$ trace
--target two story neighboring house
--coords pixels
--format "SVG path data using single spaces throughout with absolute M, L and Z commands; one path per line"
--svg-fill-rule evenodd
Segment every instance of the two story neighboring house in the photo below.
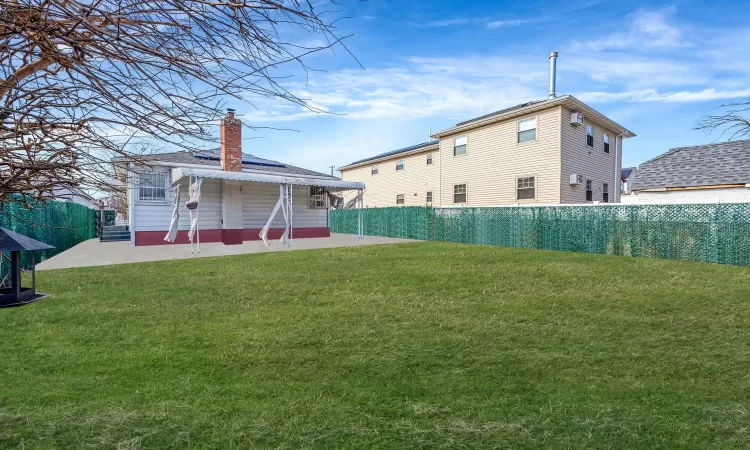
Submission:
M 429 205 L 434 206 L 483 206 L 521 204 L 577 204 L 591 202 L 620 202 L 622 146 L 623 139 L 636 135 L 571 95 L 556 97 L 554 91 L 554 53 L 551 59 L 550 97 L 546 100 L 532 101 L 459 123 L 455 126 L 431 135 L 438 140 L 385 153 L 351 163 L 339 169 L 343 180 L 364 182 L 367 186 L 364 196 L 365 207 L 372 207 Z

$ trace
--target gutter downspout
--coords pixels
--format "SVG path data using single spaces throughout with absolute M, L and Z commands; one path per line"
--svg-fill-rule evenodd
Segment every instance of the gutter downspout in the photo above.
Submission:
M 614 187 L 615 203 L 619 203 L 621 202 L 622 189 L 620 184 L 621 182 L 621 170 L 619 169 L 620 163 L 620 159 L 622 155 L 621 146 L 622 146 L 623 138 L 622 139 L 623 134 L 619 134 L 616 136 L 615 155 L 615 183 Z M 621 196 L 620 197 L 620 201 L 618 202 L 617 195 Z M 620 155 L 618 159 L 618 154 Z

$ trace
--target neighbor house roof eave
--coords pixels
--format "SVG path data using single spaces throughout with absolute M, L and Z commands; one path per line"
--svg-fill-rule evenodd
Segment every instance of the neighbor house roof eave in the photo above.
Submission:
M 399 159 L 403 157 L 435 150 L 439 148 L 439 141 L 435 141 L 432 145 L 430 145 L 401 153 L 397 153 L 377 158 L 367 160 L 343 166 L 338 169 L 340 171 L 366 166 L 394 159 Z
M 491 124 L 501 121 L 557 106 L 564 106 L 574 109 L 581 109 L 584 117 L 593 116 L 595 121 L 604 124 L 609 128 L 626 138 L 637 136 L 634 133 L 610 119 L 574 97 L 570 95 L 565 95 L 556 98 L 532 104 L 528 106 L 512 110 L 505 113 L 470 122 L 440 131 L 431 135 L 434 139 L 448 136 Z

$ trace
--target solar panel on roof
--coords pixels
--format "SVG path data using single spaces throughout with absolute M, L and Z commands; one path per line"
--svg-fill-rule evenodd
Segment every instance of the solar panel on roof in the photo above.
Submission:
M 242 153 L 242 163 L 252 165 L 282 168 L 286 166 L 280 162 L 256 157 L 250 154 Z M 208 150 L 197 152 L 194 156 L 199 159 L 212 160 L 220 160 L 221 154 L 220 149 L 215 149 L 213 150 Z

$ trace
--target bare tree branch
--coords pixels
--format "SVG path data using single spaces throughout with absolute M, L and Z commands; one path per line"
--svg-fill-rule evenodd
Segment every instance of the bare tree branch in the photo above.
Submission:
M 325 22 L 326 11 L 318 12 L 310 1 L 300 0 L 12 0 L 0 3 L 0 202 L 13 201 L 17 192 L 42 200 L 53 197 L 58 193 L 81 188 L 111 192 L 114 184 L 111 160 L 139 161 L 139 152 L 132 149 L 139 141 L 157 141 L 163 146 L 191 149 L 213 140 L 213 125 L 223 114 L 223 105 L 229 98 L 247 102 L 248 96 L 272 97 L 321 112 L 283 87 L 280 66 L 292 62 L 308 72 L 303 56 L 344 43 L 335 31 L 336 16 Z M 295 43 L 286 36 L 303 36 L 311 34 L 323 36 L 325 44 L 311 47 Z

